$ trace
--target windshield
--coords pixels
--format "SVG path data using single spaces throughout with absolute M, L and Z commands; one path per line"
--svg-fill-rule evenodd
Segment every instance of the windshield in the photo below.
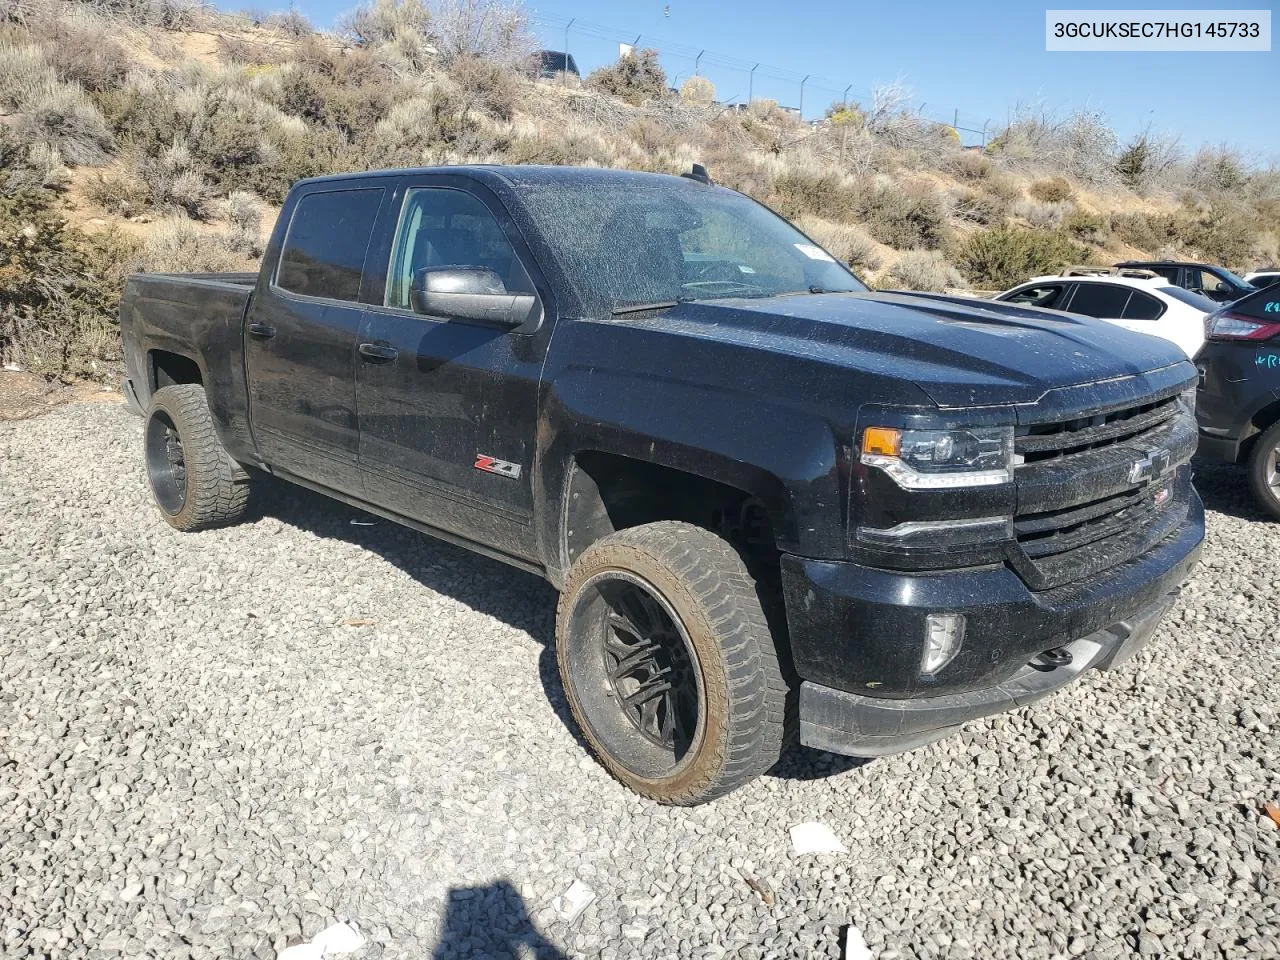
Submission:
M 566 189 L 563 184 L 525 181 L 518 192 L 582 301 L 594 313 L 604 313 L 637 305 L 735 297 L 760 298 L 794 293 L 863 291 L 867 289 L 850 271 L 781 218 L 745 196 L 723 188 L 657 178 L 638 178 L 617 183 L 598 181 L 583 189 Z
M 1250 282 L 1246 281 L 1225 267 L 1217 267 L 1214 270 L 1219 276 L 1238 288 L 1248 292 L 1253 291 L 1255 288 Z
M 1159 292 L 1203 312 L 1211 312 L 1218 309 L 1219 304 L 1209 298 L 1180 287 L 1171 286 L 1158 287 Z

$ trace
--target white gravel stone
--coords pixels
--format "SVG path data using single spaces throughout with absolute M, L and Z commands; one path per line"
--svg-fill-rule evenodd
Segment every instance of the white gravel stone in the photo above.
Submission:
M 664 809 L 626 792 L 589 758 L 570 724 L 552 653 L 555 593 L 543 582 L 388 523 L 352 525 L 364 515 L 299 490 L 278 489 L 261 518 L 228 530 L 181 536 L 162 522 L 151 504 L 140 460 L 141 423 L 118 405 L 81 404 L 0 428 L 0 955 L 9 958 L 267 958 L 313 937 L 340 916 L 364 933 L 368 945 L 352 957 L 839 957 L 842 927 L 853 921 L 877 958 L 1280 957 L 1280 835 L 1262 805 L 1279 797 L 1280 525 L 1261 520 L 1239 471 L 1205 465 L 1197 478 L 1211 512 L 1203 564 L 1147 651 L 1112 674 L 1091 673 L 1067 692 L 906 755 L 863 763 L 797 750 L 772 773 L 714 805 Z M 848 853 L 793 860 L 786 825 L 816 820 L 832 826 Z M 546 906 L 577 876 L 598 896 L 571 927 Z

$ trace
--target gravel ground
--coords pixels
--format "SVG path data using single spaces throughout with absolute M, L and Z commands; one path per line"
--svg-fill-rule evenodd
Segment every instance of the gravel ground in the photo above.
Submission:
M 1260 520 L 1237 472 L 1205 466 L 1199 479 L 1212 513 L 1204 563 L 1151 647 L 1113 675 L 1092 673 L 1067 693 L 907 755 L 862 764 L 798 749 L 772 774 L 719 802 L 692 810 L 662 808 L 623 791 L 590 759 L 569 725 L 552 653 L 554 592 L 539 580 L 388 524 L 353 526 L 361 514 L 303 492 L 277 494 L 264 518 L 230 530 L 181 536 L 161 522 L 149 500 L 140 460 L 140 423 L 118 405 L 79 404 L 0 429 L 0 947 L 3 957 L 269 957 L 336 920 L 351 921 L 369 940 L 359 958 L 492 956 L 709 957 L 838 956 L 841 928 L 855 923 L 878 957 L 1280 957 L 1280 832 L 1261 807 L 1279 796 L 1280 526 Z M 786 827 L 810 819 L 830 825 L 849 853 L 793 858 Z M 551 901 L 577 877 L 598 896 L 572 925 L 556 916 Z

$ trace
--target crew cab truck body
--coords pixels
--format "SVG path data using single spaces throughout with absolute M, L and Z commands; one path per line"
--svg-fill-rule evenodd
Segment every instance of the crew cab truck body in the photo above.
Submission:
M 452 167 L 303 180 L 288 196 L 258 276 L 133 276 L 121 306 L 130 398 L 146 416 L 145 447 L 151 485 L 166 520 L 184 530 L 238 520 L 257 471 L 266 471 L 544 576 L 560 589 L 556 652 L 569 705 L 605 767 L 630 787 L 665 802 L 698 803 L 740 785 L 771 766 L 797 727 L 803 744 L 869 757 L 925 744 L 971 719 L 1030 703 L 1095 667 L 1112 667 L 1146 642 L 1198 556 L 1204 513 L 1190 481 L 1195 370 L 1176 347 L 1095 320 L 990 302 L 872 293 L 817 245 L 752 200 L 698 179 L 572 168 Z

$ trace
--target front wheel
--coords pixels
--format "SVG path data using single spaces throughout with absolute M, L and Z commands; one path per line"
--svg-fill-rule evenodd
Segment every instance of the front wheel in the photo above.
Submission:
M 1255 442 L 1247 464 L 1251 489 L 1258 503 L 1272 518 L 1280 520 L 1280 421 L 1262 433 Z
M 752 580 L 740 556 L 721 537 L 691 524 L 666 521 L 630 528 L 601 539 L 586 550 L 570 570 L 557 613 L 557 662 L 570 707 L 590 746 L 610 773 L 634 791 L 663 803 L 693 805 L 723 795 L 763 773 L 777 761 L 784 745 L 786 689 L 774 644 Z

